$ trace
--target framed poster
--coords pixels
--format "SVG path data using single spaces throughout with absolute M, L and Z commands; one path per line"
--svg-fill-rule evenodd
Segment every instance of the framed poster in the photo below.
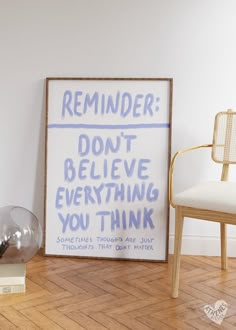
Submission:
M 169 208 L 168 201 L 168 174 L 170 151 L 170 139 L 172 96 L 172 79 L 136 79 L 62 78 L 46 78 L 47 98 L 46 161 L 45 204 L 45 255 L 51 255 L 162 261 L 167 261 L 168 229 Z

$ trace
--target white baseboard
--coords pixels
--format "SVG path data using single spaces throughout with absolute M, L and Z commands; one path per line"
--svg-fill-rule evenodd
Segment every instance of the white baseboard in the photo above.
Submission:
M 216 256 L 220 256 L 220 238 L 218 237 L 212 237 L 206 236 L 202 237 L 198 236 L 183 235 L 182 244 L 182 248 L 181 253 L 187 255 L 195 255 Z M 227 256 L 232 257 L 236 257 L 236 238 L 234 237 L 228 237 L 227 242 Z M 174 235 L 170 235 L 169 238 L 169 253 L 172 254 L 174 249 Z

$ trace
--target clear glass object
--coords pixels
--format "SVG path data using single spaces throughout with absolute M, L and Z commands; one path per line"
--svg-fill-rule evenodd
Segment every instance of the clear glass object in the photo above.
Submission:
M 40 224 L 38 220 L 35 215 L 28 210 L 22 207 L 16 206 L 7 206 L 0 208 L 0 264 L 21 263 L 25 263 L 31 259 L 37 252 L 40 247 L 42 242 L 42 229 Z

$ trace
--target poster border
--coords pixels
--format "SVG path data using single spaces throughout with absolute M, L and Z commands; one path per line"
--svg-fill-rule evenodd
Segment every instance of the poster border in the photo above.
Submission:
M 48 147 L 48 124 L 49 102 L 49 85 L 50 81 L 63 81 L 61 80 L 70 81 L 76 80 L 81 81 L 164 81 L 169 82 L 169 122 L 170 124 L 168 138 L 168 168 L 169 170 L 171 155 L 172 127 L 172 119 L 173 97 L 173 78 L 131 78 L 113 78 L 83 77 L 46 77 L 46 111 L 45 134 L 45 152 L 44 175 L 44 215 L 43 246 L 43 255 L 45 256 L 73 258 L 86 259 L 111 260 L 133 261 L 136 262 L 140 261 L 147 262 L 161 262 L 165 263 L 168 262 L 169 244 L 169 223 L 170 213 L 169 200 L 168 203 L 167 212 L 166 235 L 165 258 L 160 260 L 144 259 L 125 258 L 107 257 L 85 256 L 75 256 L 63 254 L 64 255 L 50 254 L 46 253 L 46 220 L 47 198 L 47 167 L 48 159 L 47 161 Z M 168 200 L 168 191 L 169 173 L 166 178 L 167 196 Z

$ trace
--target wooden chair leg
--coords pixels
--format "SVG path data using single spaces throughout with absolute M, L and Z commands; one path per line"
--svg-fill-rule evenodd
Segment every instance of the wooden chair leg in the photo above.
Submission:
M 175 210 L 175 231 L 174 252 L 174 256 L 172 274 L 172 290 L 171 294 L 173 298 L 177 298 L 178 296 L 179 279 L 180 265 L 180 260 L 181 246 L 182 240 L 183 222 L 184 218 L 182 215 L 181 211 L 181 207 L 177 206 Z
M 221 236 L 221 269 L 226 270 L 227 268 L 227 231 L 226 224 L 222 223 L 220 224 Z

